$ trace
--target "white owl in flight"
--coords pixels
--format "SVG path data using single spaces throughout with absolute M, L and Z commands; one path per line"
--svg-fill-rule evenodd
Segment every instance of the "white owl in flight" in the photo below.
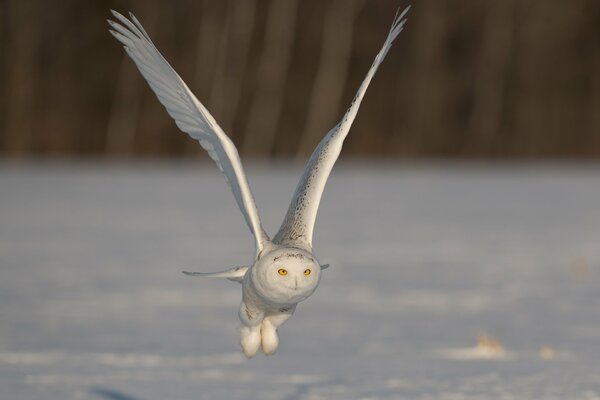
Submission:
M 279 343 L 277 328 L 292 316 L 298 303 L 308 298 L 316 289 L 320 281 L 321 273 L 329 265 L 321 265 L 312 252 L 312 235 L 319 204 L 328 177 L 337 158 L 371 80 L 406 21 L 404 17 L 410 7 L 407 7 L 400 15 L 396 15 L 382 48 L 375 59 L 344 117 L 336 126 L 327 133 L 312 154 L 301 177 L 282 225 L 274 238 L 270 239 L 262 227 L 257 209 L 236 148 L 233 143 L 206 109 L 155 47 L 148 34 L 132 13 L 129 19 L 114 11 L 112 13 L 118 22 L 107 20 L 111 27 L 110 31 L 123 45 L 126 51 L 179 128 L 200 143 L 224 174 L 255 240 L 256 250 L 255 259 L 252 265 L 236 267 L 226 271 L 213 273 L 183 272 L 193 276 L 225 278 L 242 283 L 242 299 L 239 311 L 239 317 L 243 325 L 240 336 L 241 346 L 246 357 L 253 357 L 261 347 L 266 356 L 276 352 Z

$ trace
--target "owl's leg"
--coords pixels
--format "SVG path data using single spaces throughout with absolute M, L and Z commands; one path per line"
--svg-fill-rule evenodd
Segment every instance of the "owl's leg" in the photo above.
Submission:
M 255 307 L 248 305 L 243 301 L 241 302 L 239 313 L 239 317 L 243 325 L 240 331 L 240 340 L 241 346 L 246 357 L 251 358 L 257 353 L 261 343 L 261 332 L 260 334 L 261 323 L 264 317 L 264 312 Z
M 277 328 L 289 319 L 292 315 L 295 309 L 295 306 L 282 312 L 276 313 L 270 313 L 265 316 L 261 324 L 261 336 L 262 350 L 267 355 L 273 355 L 277 349 L 279 344 L 279 340 L 277 332 Z

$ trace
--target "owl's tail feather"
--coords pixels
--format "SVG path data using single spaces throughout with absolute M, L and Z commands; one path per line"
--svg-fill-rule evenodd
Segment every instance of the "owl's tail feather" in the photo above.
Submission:
M 195 272 L 181 271 L 185 274 L 189 276 L 197 276 L 213 278 L 225 278 L 229 280 L 238 282 L 242 282 L 245 275 L 249 268 L 249 266 L 239 266 L 225 271 L 208 273 L 199 272 Z

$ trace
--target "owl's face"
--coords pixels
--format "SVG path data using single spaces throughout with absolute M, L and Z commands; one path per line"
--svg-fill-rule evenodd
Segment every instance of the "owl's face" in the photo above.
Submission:
M 251 278 L 259 296 L 271 303 L 282 304 L 290 304 L 299 302 L 307 298 L 314 292 L 320 281 L 320 266 L 313 255 L 303 250 L 292 248 L 286 248 L 273 251 L 263 256 L 253 267 Z

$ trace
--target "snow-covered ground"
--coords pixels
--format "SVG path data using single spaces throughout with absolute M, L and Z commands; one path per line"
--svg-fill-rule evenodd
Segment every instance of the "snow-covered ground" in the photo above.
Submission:
M 71 163 L 5 164 L 0 164 L 0 400 L 106 399 L 110 400 L 285 399 L 600 399 L 600 166 L 445 164 L 404 165 L 342 164 L 335 169 L 325 193 L 316 228 L 315 251 L 321 262 L 331 264 L 314 296 L 300 305 L 294 317 L 280 329 L 281 345 L 277 355 L 246 360 L 239 351 L 237 310 L 241 288 L 234 282 L 186 277 L 181 269 L 212 271 L 252 261 L 252 238 L 221 175 L 212 164 L 150 162 L 131 165 Z M 302 167 L 281 164 L 248 168 L 248 174 L 265 226 L 273 234 L 285 211 Z

